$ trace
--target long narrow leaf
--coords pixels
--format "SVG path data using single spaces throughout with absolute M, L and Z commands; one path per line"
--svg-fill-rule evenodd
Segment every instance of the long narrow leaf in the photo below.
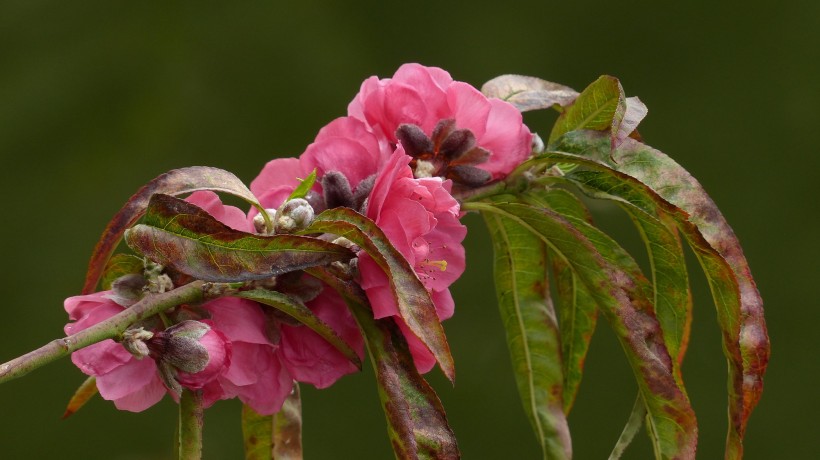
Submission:
M 302 416 L 300 392 L 299 385 L 295 382 L 291 393 L 285 400 L 281 408 L 277 413 L 273 415 L 273 438 L 274 442 L 273 451 L 273 460 L 302 460 L 303 456 L 302 441 Z
M 410 329 L 427 347 L 436 359 L 446 377 L 453 383 L 455 376 L 454 364 L 443 328 L 440 322 L 430 295 L 410 264 L 398 250 L 394 248 L 385 234 L 373 221 L 351 209 L 342 207 L 323 211 L 303 233 L 332 233 L 346 238 L 361 247 L 381 268 L 387 274 L 400 315 Z
M 325 323 L 300 301 L 279 292 L 262 289 L 255 289 L 232 294 L 235 296 L 255 301 L 274 308 L 292 317 L 318 334 L 339 351 L 360 369 L 362 364 L 358 354 L 329 326 Z
M 563 408 L 563 380 L 560 338 L 554 309 L 551 301 L 547 275 L 548 270 L 545 244 L 535 235 L 514 221 L 496 214 L 484 214 L 492 238 L 495 257 L 494 276 L 500 312 L 504 324 L 515 377 L 523 405 L 541 446 L 545 459 L 568 459 L 573 457 L 569 430 Z
M 259 209 L 263 209 L 249 189 L 232 173 L 217 168 L 207 167 L 190 167 L 170 171 L 159 176 L 144 186 L 133 195 L 107 225 L 92 254 L 82 291 L 83 295 L 94 292 L 106 263 L 124 234 L 125 230 L 135 224 L 144 214 L 152 195 L 158 193 L 178 195 L 204 190 L 228 193 L 243 199 Z
M 434 391 L 418 372 L 402 333 L 391 318 L 374 319 L 364 293 L 357 285 L 338 279 L 323 267 L 315 267 L 306 271 L 323 281 L 340 293 L 354 316 L 364 337 L 367 350 L 377 378 L 378 390 L 387 421 L 389 435 L 396 457 L 401 460 L 420 459 L 453 460 L 460 458 L 455 436 L 448 424 L 443 406 Z
M 283 234 L 268 236 L 240 232 L 223 224 L 193 204 L 165 195 L 157 194 L 152 197 L 144 223 L 129 229 L 124 236 L 130 247 L 156 262 L 201 280 L 217 282 L 231 282 L 261 279 L 311 266 L 328 264 L 334 261 L 351 259 L 354 255 L 348 249 L 316 238 Z
M 730 427 L 727 439 L 727 458 L 734 459 L 742 457 L 742 441 L 748 419 L 759 399 L 763 388 L 762 379 L 769 359 L 769 342 L 763 312 L 763 304 L 737 238 L 731 228 L 700 184 L 678 164 L 662 153 L 632 139 L 627 139 L 620 148 L 610 152 L 606 145 L 606 138 L 599 133 L 585 132 L 569 133 L 555 146 L 563 151 L 583 153 L 583 156 L 558 152 L 549 152 L 538 157 L 535 162 L 545 161 L 577 164 L 591 171 L 576 179 L 587 187 L 618 197 L 651 214 L 662 211 L 675 221 L 694 250 L 707 277 L 717 309 L 718 321 L 723 332 L 724 351 L 729 362 L 729 405 Z
M 71 398 L 62 417 L 64 419 L 74 414 L 86 404 L 92 397 L 98 393 L 96 385 L 96 378 L 92 376 L 86 379 L 75 392 Z
M 597 324 L 598 308 L 587 287 L 579 280 L 577 275 L 561 257 L 552 253 L 550 259 L 558 304 L 563 363 L 564 385 L 564 413 L 569 414 L 576 398 L 583 375 L 583 369 L 590 343 Z M 588 211 L 580 201 L 568 192 L 561 189 L 538 190 L 534 188 L 521 196 L 522 201 L 543 208 L 550 208 L 562 215 L 575 218 L 591 224 L 591 217 Z
M 631 365 L 647 408 L 653 443 L 660 459 L 694 459 L 697 438 L 697 429 L 694 413 L 685 394 L 681 389 L 673 375 L 673 362 L 666 349 L 659 325 L 647 296 L 650 290 L 648 282 L 639 272 L 633 260 L 615 243 L 595 228 L 581 222 L 571 222 L 553 211 L 514 203 L 496 203 L 492 204 L 468 203 L 465 208 L 495 213 L 514 220 L 538 235 L 570 264 L 590 291 L 622 344 Z
M 241 420 L 245 456 L 245 460 L 273 460 L 273 415 L 264 416 L 257 413 L 254 409 L 244 403 L 242 407 Z

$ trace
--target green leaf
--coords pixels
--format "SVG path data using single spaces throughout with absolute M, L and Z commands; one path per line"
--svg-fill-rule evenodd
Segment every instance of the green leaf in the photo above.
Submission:
M 560 339 L 555 313 L 549 294 L 546 247 L 539 237 L 514 221 L 496 214 L 485 213 L 484 217 L 492 237 L 494 253 L 494 278 L 501 317 L 504 324 L 515 377 L 522 402 L 540 445 L 545 459 L 570 459 L 572 454 L 569 429 L 563 409 L 563 380 Z
M 596 328 L 598 312 L 597 304 L 587 288 L 579 279 L 570 266 L 559 256 L 553 253 L 550 257 L 558 306 L 562 350 L 564 385 L 563 391 L 564 409 L 565 414 L 569 414 L 576 398 L 583 375 L 583 369 L 591 340 Z M 533 190 L 528 191 L 521 196 L 523 202 L 542 208 L 549 208 L 566 217 L 580 220 L 592 224 L 591 216 L 583 204 L 573 195 L 563 189 Z
M 258 235 L 237 231 L 223 224 L 193 204 L 167 195 L 156 194 L 152 197 L 144 223 L 129 229 L 125 236 L 127 244 L 134 250 L 157 262 L 198 279 L 215 282 L 233 282 L 267 278 L 275 275 L 341 260 L 349 260 L 354 254 L 344 247 L 316 238 L 283 234 L 270 236 Z
M 281 408 L 273 417 L 273 438 L 274 442 L 273 451 L 273 459 L 278 460 L 302 460 L 303 456 L 302 439 L 302 410 L 299 385 L 294 381 L 293 389 L 284 402 Z
M 579 130 L 587 130 L 606 131 L 610 132 L 611 148 L 619 146 L 628 136 L 634 132 L 640 122 L 647 115 L 647 107 L 636 97 L 626 98 L 623 90 L 617 78 L 604 75 L 584 89 L 577 98 L 557 119 L 550 134 L 548 143 L 552 145 L 557 139 L 568 132 Z
M 419 279 L 414 269 L 399 251 L 393 247 L 388 238 L 374 222 L 349 208 L 340 207 L 325 211 L 318 215 L 310 226 L 301 233 L 331 233 L 344 237 L 353 242 L 366 252 L 387 275 L 400 315 L 410 329 L 427 347 L 436 359 L 445 375 L 453 383 L 455 376 L 454 363 L 444 331 L 429 293 Z
M 614 201 L 627 213 L 639 231 L 646 246 L 650 264 L 653 287 L 653 304 L 662 327 L 666 344 L 671 356 L 676 360 L 679 366 L 683 360 L 690 335 L 692 314 L 692 300 L 682 243 L 674 223 L 666 213 L 660 212 L 652 205 L 639 207 L 622 197 L 628 196 L 629 186 L 622 183 L 612 176 L 600 171 L 574 170 L 565 176 L 568 183 L 573 184 L 590 197 Z
M 242 404 L 241 421 L 244 445 L 245 460 L 273 460 L 273 415 L 265 416 L 259 414 L 255 411 L 249 405 Z
M 263 289 L 245 290 L 231 295 L 251 300 L 270 306 L 290 316 L 311 329 L 332 345 L 361 370 L 361 360 L 355 351 L 329 326 L 325 323 L 300 301 L 279 292 Z
M 404 336 L 392 318 L 374 319 L 365 294 L 358 285 L 338 279 L 322 266 L 306 270 L 332 287 L 342 296 L 353 315 L 363 335 L 368 353 L 376 375 L 379 395 L 387 421 L 388 433 L 397 459 L 425 459 L 452 460 L 461 458 L 455 436 L 448 424 L 443 406 L 432 388 L 417 371 Z
M 111 284 L 117 279 L 125 275 L 134 274 L 142 274 L 144 270 L 144 259 L 128 254 L 115 254 L 107 262 L 102 274 L 101 285 L 103 290 L 107 290 L 111 289 Z
M 635 436 L 642 426 L 644 418 L 646 415 L 646 406 L 640 394 L 636 398 L 631 414 L 614 448 L 609 457 L 609 460 L 616 460 L 620 459 L 626 449 L 631 443 Z
M 152 195 L 159 193 L 173 195 L 180 195 L 202 190 L 208 190 L 227 193 L 242 198 L 263 212 L 263 208 L 247 187 L 232 173 L 212 167 L 190 167 L 170 171 L 159 176 L 144 186 L 133 195 L 107 225 L 92 254 L 82 292 L 86 294 L 94 292 L 106 263 L 115 249 L 127 228 L 135 224 L 144 214 Z M 262 212 L 266 219 L 267 227 L 273 228 L 266 213 Z
M 515 221 L 537 235 L 570 265 L 590 291 L 622 345 L 632 368 L 647 408 L 653 443 L 659 458 L 694 458 L 697 439 L 697 428 L 694 414 L 685 393 L 679 386 L 673 374 L 673 362 L 665 346 L 659 325 L 648 297 L 651 288 L 633 260 L 613 241 L 597 229 L 581 221 L 573 222 L 549 209 L 539 209 L 516 203 L 467 203 L 464 208 L 495 213 Z
M 508 102 L 515 106 L 520 112 L 545 109 L 555 107 L 560 109 L 572 103 L 578 95 L 576 91 L 566 86 L 533 77 L 509 74 L 497 77 L 485 83 L 480 90 L 486 97 L 494 97 Z
M 96 385 L 96 378 L 92 376 L 86 379 L 75 392 L 71 398 L 62 417 L 64 419 L 72 415 L 83 407 L 92 397 L 98 393 Z
M 285 202 L 295 199 L 300 198 L 304 198 L 307 194 L 312 188 L 316 181 L 317 177 L 317 172 L 315 168 L 305 179 L 301 179 L 300 183 L 293 191 L 290 195 Z
M 583 166 L 588 170 L 602 172 L 614 179 L 600 185 L 603 192 L 617 196 L 649 213 L 662 211 L 675 221 L 697 256 L 708 280 L 717 309 L 718 322 L 723 332 L 723 347 L 729 363 L 729 407 L 730 427 L 727 439 L 727 458 L 736 459 L 742 456 L 742 441 L 748 419 L 759 399 L 763 388 L 762 380 L 769 358 L 769 342 L 763 312 L 763 304 L 737 238 L 715 204 L 702 187 L 688 172 L 666 155 L 635 140 L 627 139 L 621 147 L 610 153 L 602 134 L 590 132 L 569 133 L 557 145 L 562 151 L 583 153 L 583 156 L 558 152 L 550 152 L 536 158 L 533 162 L 570 162 Z M 618 182 L 619 188 L 608 188 L 613 182 Z

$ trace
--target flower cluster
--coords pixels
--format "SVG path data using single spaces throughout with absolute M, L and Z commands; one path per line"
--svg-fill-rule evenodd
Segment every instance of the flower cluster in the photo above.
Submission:
M 501 179 L 530 155 L 532 138 L 517 109 L 499 99 L 488 99 L 471 85 L 455 81 L 442 69 L 407 64 L 388 79 L 368 78 L 348 107 L 348 114 L 327 124 L 300 157 L 271 160 L 251 184 L 251 190 L 273 218 L 275 232 L 291 232 L 305 227 L 317 212 L 341 206 L 351 208 L 373 221 L 414 269 L 433 300 L 440 321 L 453 316 L 454 304 L 448 288 L 466 268 L 463 241 L 467 228 L 460 223 L 460 206 L 452 193 Z M 202 391 L 206 405 L 236 396 L 262 414 L 277 412 L 295 380 L 324 388 L 357 368 L 317 333 L 254 302 L 226 296 L 198 306 L 179 306 L 160 319 L 136 326 L 118 343 L 109 339 L 74 353 L 71 359 L 86 374 L 96 376 L 100 394 L 121 409 L 141 412 L 170 392 L 174 398 L 182 387 Z M 365 292 L 376 318 L 392 317 L 404 333 L 418 369 L 427 373 L 436 363 L 428 348 L 410 331 L 399 312 L 387 275 L 363 250 L 357 254 L 357 281 Z M 310 285 L 300 300 L 361 355 L 364 342 L 352 317 L 338 293 L 299 272 L 278 278 L 275 284 Z M 71 321 L 65 332 L 76 332 L 124 310 L 119 294 L 109 291 L 67 299 L 65 305 Z M 266 232 L 256 209 L 247 214 L 223 203 L 212 192 L 196 192 L 187 199 L 226 225 L 241 232 Z M 315 170 L 318 181 L 303 199 L 286 201 L 295 188 Z

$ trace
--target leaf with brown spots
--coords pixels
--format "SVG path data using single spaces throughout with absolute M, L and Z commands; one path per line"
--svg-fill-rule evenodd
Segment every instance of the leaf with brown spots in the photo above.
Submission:
M 107 262 L 101 278 L 101 285 L 103 290 L 110 290 L 113 282 L 117 279 L 125 275 L 134 274 L 142 274 L 144 270 L 144 262 L 142 258 L 127 254 L 115 254 Z
M 453 383 L 455 376 L 454 363 L 444 331 L 429 293 L 421 282 L 412 266 L 392 244 L 384 233 L 373 221 L 349 208 L 340 207 L 321 212 L 303 233 L 329 233 L 344 237 L 356 244 L 374 260 L 388 277 L 394 297 L 397 303 L 399 313 L 409 328 L 428 348 L 436 359 L 446 377 Z
M 596 328 L 598 313 L 598 307 L 588 289 L 581 281 L 569 265 L 557 254 L 550 252 L 550 258 L 558 307 L 562 349 L 564 384 L 564 413 L 569 414 L 576 398 L 582 378 L 584 365 L 590 343 Z M 520 197 L 522 202 L 542 208 L 549 208 L 564 216 L 592 223 L 591 215 L 584 205 L 573 195 L 562 189 L 553 188 L 549 189 L 530 189 Z
M 514 373 L 522 403 L 542 449 L 544 459 L 569 459 L 573 456 L 568 424 L 564 413 L 561 347 L 558 324 L 550 295 L 546 246 L 540 238 L 513 220 L 496 214 L 483 213 L 492 238 L 494 254 L 494 275 L 496 292 L 502 321 L 504 325 Z
M 82 292 L 86 294 L 94 292 L 105 266 L 127 229 L 135 224 L 145 212 L 152 195 L 159 193 L 173 195 L 180 195 L 202 190 L 207 190 L 226 193 L 239 197 L 261 210 L 263 209 L 249 189 L 232 173 L 216 168 L 199 166 L 173 170 L 159 176 L 144 186 L 130 198 L 107 225 L 91 256 Z M 268 217 L 263 211 L 263 216 Z
M 248 405 L 242 404 L 241 421 L 245 458 L 247 460 L 273 460 L 273 415 L 264 416 L 258 413 Z
M 481 91 L 486 97 L 494 97 L 508 102 L 515 106 L 520 112 L 545 109 L 555 107 L 561 111 L 561 107 L 571 104 L 578 96 L 578 92 L 569 87 L 534 77 L 509 74 L 491 79 L 482 86 Z
M 195 205 L 167 195 L 156 194 L 151 199 L 144 223 L 129 229 L 125 235 L 126 242 L 134 250 L 144 255 L 155 262 L 198 279 L 215 282 L 232 282 L 262 279 L 288 272 L 352 258 L 354 253 L 344 247 L 316 238 L 283 234 L 266 236 L 237 231 L 223 224 Z
M 769 343 L 761 299 L 737 238 L 731 228 L 700 184 L 688 172 L 666 155 L 630 138 L 614 151 L 609 150 L 606 136 L 599 133 L 583 131 L 567 134 L 555 146 L 562 152 L 548 152 L 536 158 L 533 162 L 572 163 L 584 168 L 580 171 L 571 173 L 568 177 L 587 188 L 616 197 L 648 213 L 664 214 L 674 221 L 694 250 L 709 282 L 717 309 L 718 321 L 723 333 L 724 352 L 729 363 L 729 411 L 730 421 L 726 457 L 732 459 L 742 458 L 742 440 L 748 419 L 762 392 L 762 379 L 769 359 Z
M 562 216 L 554 211 L 516 203 L 465 203 L 464 208 L 498 215 L 513 220 L 539 237 L 569 264 L 590 292 L 621 343 L 634 374 L 648 413 L 647 420 L 652 434 L 651 439 L 658 457 L 662 459 L 694 459 L 697 440 L 697 427 L 694 413 L 686 395 L 674 377 L 674 363 L 667 350 L 649 298 L 651 287 L 631 257 L 612 240 L 597 229 L 582 221 Z
M 397 459 L 403 460 L 418 459 L 455 460 L 460 458 L 455 435 L 449 426 L 443 406 L 432 388 L 418 372 L 404 336 L 392 318 L 374 319 L 365 294 L 358 285 L 340 280 L 322 266 L 306 270 L 332 287 L 342 296 L 353 315 L 364 337 L 367 350 L 377 378 L 378 391 L 386 418 L 389 437 Z

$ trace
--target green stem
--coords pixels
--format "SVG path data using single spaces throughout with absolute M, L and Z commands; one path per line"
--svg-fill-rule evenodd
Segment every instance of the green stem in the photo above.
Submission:
M 180 399 L 179 410 L 179 460 L 200 460 L 202 452 L 202 440 L 203 418 L 202 392 L 187 389 L 183 389 Z
M 56 339 L 41 347 L 24 355 L 0 365 L 0 383 L 20 377 L 46 364 L 50 363 L 75 351 L 104 340 L 117 338 L 133 324 L 178 305 L 189 303 L 197 303 L 211 297 L 210 292 L 214 292 L 212 283 L 206 283 L 202 281 L 195 281 L 176 289 L 160 294 L 148 295 L 139 302 L 116 315 L 79 332 L 60 339 Z

